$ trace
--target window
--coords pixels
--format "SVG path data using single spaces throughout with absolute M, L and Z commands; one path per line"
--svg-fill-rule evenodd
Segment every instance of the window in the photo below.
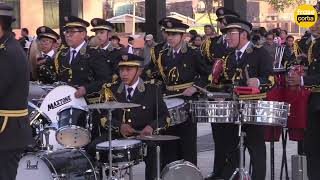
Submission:
M 20 0 L 0 0 L 0 2 L 4 2 L 10 5 L 14 8 L 14 16 L 16 19 L 16 21 L 12 24 L 12 28 L 15 29 L 19 29 L 20 27 Z
M 59 28 L 59 0 L 43 0 L 43 10 L 44 14 L 43 17 L 44 25 L 49 27 L 52 28 Z

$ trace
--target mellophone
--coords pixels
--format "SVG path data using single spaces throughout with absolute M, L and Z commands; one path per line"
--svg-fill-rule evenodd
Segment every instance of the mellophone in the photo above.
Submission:
M 129 103 L 123 103 L 111 102 L 103 104 L 92 105 L 88 105 L 84 98 L 75 98 L 74 95 L 76 89 L 70 86 L 64 84 L 55 86 L 44 85 L 35 83 L 30 83 L 31 87 L 41 93 L 38 97 L 29 100 L 28 104 L 30 125 L 34 128 L 36 145 L 33 152 L 26 153 L 19 162 L 17 180 L 24 179 L 88 179 L 106 179 L 108 176 L 106 172 L 112 172 L 112 176 L 119 178 L 123 178 L 131 167 L 136 165 L 143 161 L 147 151 L 146 141 L 165 141 L 178 139 L 178 137 L 156 135 L 149 137 L 141 138 L 109 140 L 96 145 L 96 156 L 94 161 L 88 157 L 88 155 L 83 148 L 91 142 L 92 119 L 90 111 L 96 109 L 112 109 L 134 107 L 139 106 Z M 187 117 L 191 115 L 194 122 L 201 123 L 236 123 L 261 125 L 282 126 L 286 126 L 289 108 L 288 104 L 283 102 L 269 101 L 251 101 L 223 100 L 230 99 L 231 95 L 224 93 L 210 93 L 206 98 L 201 100 L 188 102 L 177 96 L 164 99 L 169 111 L 171 121 L 169 126 L 174 126 L 182 123 L 186 121 Z M 203 178 L 199 169 L 194 165 L 186 161 L 180 160 L 168 164 L 161 172 L 160 179 L 167 180 L 178 179 L 182 179 L 186 176 L 190 177 L 194 180 L 202 180 Z M 38 93 L 33 92 L 33 96 Z

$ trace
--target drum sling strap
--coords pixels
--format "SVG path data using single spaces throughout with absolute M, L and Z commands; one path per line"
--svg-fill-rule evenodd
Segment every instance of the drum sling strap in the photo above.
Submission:
M 28 115 L 28 109 L 25 109 L 21 110 L 0 110 L 0 117 L 4 117 L 4 121 L 0 129 L 0 134 L 5 130 L 7 123 L 9 119 L 9 117 L 23 117 Z

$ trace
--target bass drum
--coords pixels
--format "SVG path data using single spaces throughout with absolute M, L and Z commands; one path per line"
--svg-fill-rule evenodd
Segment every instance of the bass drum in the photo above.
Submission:
M 20 159 L 18 168 L 17 173 L 16 180 L 71 180 L 97 180 L 97 176 L 94 172 L 94 168 L 91 162 L 87 156 L 83 151 L 74 149 L 65 149 L 52 152 L 44 151 L 36 153 L 29 153 L 25 155 Z
M 204 179 L 200 171 L 196 166 L 191 163 L 187 161 L 181 160 L 177 160 L 179 161 L 170 162 L 172 163 L 166 165 L 166 167 L 162 170 L 161 175 L 161 179 L 164 180 L 202 180 Z

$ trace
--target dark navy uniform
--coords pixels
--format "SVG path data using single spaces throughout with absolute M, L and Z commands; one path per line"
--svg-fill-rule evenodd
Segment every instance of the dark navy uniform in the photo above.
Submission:
M 52 66 L 55 53 L 55 51 L 52 46 L 51 52 L 50 50 L 46 55 L 44 52 L 41 52 L 41 57 L 40 57 L 36 60 L 45 60 L 44 64 L 43 64 L 38 67 L 37 66 L 37 70 L 33 76 L 43 83 L 47 84 L 51 84 L 55 82 L 56 81 L 56 77 L 54 72 L 53 71 L 53 66 Z M 45 26 L 41 26 L 36 30 L 37 38 L 40 42 L 41 38 L 49 38 L 56 42 L 58 41 L 60 37 L 55 31 L 50 28 Z
M 99 46 L 103 52 L 104 58 L 107 65 L 108 66 L 111 68 L 112 72 L 112 82 L 116 81 L 118 77 L 118 64 L 117 59 L 121 54 L 121 48 L 116 48 L 112 47 L 112 45 L 110 41 L 109 41 L 107 45 L 105 47 Z M 108 31 L 109 35 L 114 29 L 114 25 L 108 21 L 105 20 L 100 18 L 95 18 L 91 20 L 91 24 L 93 28 L 90 30 L 94 32 L 101 30 Z
M 201 56 L 199 51 L 183 42 L 182 43 L 179 52 L 174 52 L 174 48 L 168 48 L 163 51 L 160 51 L 159 58 L 157 62 L 157 66 L 166 95 L 170 95 L 182 93 L 186 89 L 190 87 L 194 84 L 203 87 L 205 86 L 208 75 L 209 69 L 204 60 Z M 196 145 L 197 127 L 196 123 L 192 122 L 189 113 L 187 119 L 184 123 L 183 123 L 170 127 L 166 130 L 166 133 L 180 137 L 180 141 L 176 150 L 173 145 L 168 145 L 164 151 L 167 151 L 166 155 L 166 164 L 177 159 L 184 159 L 194 164 L 197 164 L 197 152 Z M 180 22 L 172 21 L 168 21 L 164 26 L 166 32 L 171 33 L 181 33 L 188 27 Z M 191 97 L 181 97 L 186 101 L 192 99 L 197 99 L 196 94 Z M 174 156 L 176 151 L 178 156 Z
M 227 160 L 228 153 L 228 142 L 233 139 L 233 133 L 228 133 L 228 131 L 232 131 L 232 125 L 228 124 L 219 124 L 211 123 L 212 134 L 214 141 L 214 159 L 213 172 L 210 176 L 205 179 L 208 180 L 214 179 L 222 177 L 223 172 L 224 172 Z M 225 35 L 221 35 L 214 37 L 212 37 L 203 42 L 201 49 L 201 53 L 206 59 L 209 66 L 213 68 L 213 65 L 218 58 L 224 60 L 235 50 L 231 48 L 228 48 L 226 40 Z M 223 7 L 221 7 L 216 10 L 216 14 L 218 18 L 217 20 L 221 25 L 227 23 L 229 17 L 239 17 L 238 13 Z M 221 86 L 214 81 L 211 74 L 208 79 L 210 83 L 207 87 L 208 90 L 212 92 L 225 92 L 225 88 L 221 88 Z
M 267 51 L 259 46 L 254 46 L 249 40 L 243 53 L 242 51 L 235 51 L 228 57 L 224 63 L 224 72 L 221 81 L 227 83 L 231 82 L 235 85 L 240 86 L 247 86 L 247 78 L 258 78 L 260 85 L 259 84 L 260 94 L 246 95 L 239 95 L 239 100 L 258 100 L 266 97 L 266 92 L 273 84 L 272 74 L 273 70 L 273 62 L 272 58 Z M 242 130 L 246 132 L 245 145 L 248 148 L 253 168 L 252 179 L 257 180 L 264 179 L 266 174 L 266 152 L 264 138 L 264 129 L 262 126 L 252 125 L 244 125 Z M 232 131 L 228 132 L 233 134 L 233 140 L 228 143 L 228 153 L 230 153 L 228 160 L 228 166 L 232 168 L 226 170 L 228 175 L 223 178 L 229 178 L 237 166 L 238 168 L 238 159 L 239 154 L 236 150 L 238 146 L 238 128 L 235 124 L 232 128 L 231 126 Z M 248 32 L 252 29 L 252 24 L 237 18 L 230 18 L 227 26 L 223 30 L 223 32 L 233 28 L 235 24 L 239 25 L 242 29 Z M 239 52 L 243 55 L 238 58 L 235 56 L 239 56 Z
M 320 138 L 320 125 L 319 121 L 320 111 L 320 54 L 319 50 L 320 46 L 320 38 L 316 38 L 313 42 L 310 50 L 308 54 L 308 61 L 310 64 L 308 68 L 307 73 L 303 78 L 303 82 L 304 86 L 310 89 L 311 93 L 309 97 L 307 118 L 307 128 L 305 134 L 305 151 L 307 156 L 308 168 L 308 174 L 309 180 L 315 180 L 320 178 L 319 168 L 320 157 L 319 153 L 320 149 L 319 136 Z
M 28 119 L 27 101 L 29 86 L 29 73 L 26 56 L 18 41 L 13 36 L 10 32 L 3 31 L 3 35 L 0 39 L 0 84 L 1 82 L 0 91 L 0 179 L 7 180 L 14 180 L 17 172 L 18 163 L 22 153 L 26 146 L 32 144 L 32 134 Z M 0 6 L 0 19 L 4 24 L 13 22 L 12 17 L 12 7 L 1 3 Z
M 151 82 L 145 82 L 140 78 L 138 78 L 137 86 L 135 88 L 132 93 L 131 99 L 128 99 L 128 93 L 125 86 L 127 86 L 122 82 L 118 83 L 114 83 L 104 84 L 102 91 L 102 99 L 115 101 L 120 102 L 127 102 L 138 104 L 142 106 L 136 108 L 122 109 L 118 109 L 113 111 L 113 115 L 114 121 L 112 122 L 114 127 L 119 130 L 122 124 L 127 124 L 137 131 L 143 130 L 147 125 L 151 126 L 153 130 L 157 130 L 157 128 L 162 128 L 166 126 L 167 119 L 169 115 L 167 108 L 163 100 L 161 91 L 161 87 L 158 86 Z M 146 174 L 146 180 L 153 180 L 156 176 L 156 153 L 155 144 L 151 143 L 147 143 L 147 155 L 144 159 L 146 166 L 145 172 Z M 127 54 L 128 59 L 120 59 L 119 62 L 120 62 L 119 66 L 142 66 L 144 62 L 142 58 L 132 54 Z M 98 138 L 90 145 L 91 149 L 98 143 L 106 140 L 105 135 Z M 140 60 L 139 64 L 134 64 L 136 60 Z

